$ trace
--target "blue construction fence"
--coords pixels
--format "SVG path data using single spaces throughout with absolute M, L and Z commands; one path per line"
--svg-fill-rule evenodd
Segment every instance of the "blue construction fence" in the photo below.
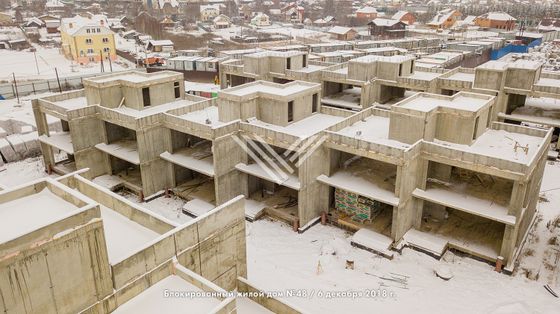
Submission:
M 542 41 L 541 39 L 538 39 L 533 41 L 527 45 L 514 45 L 510 44 L 503 47 L 503 48 L 496 50 L 492 50 L 490 54 L 490 59 L 493 60 L 497 60 L 501 58 L 509 53 L 527 53 L 529 48 L 531 48 L 540 45 Z

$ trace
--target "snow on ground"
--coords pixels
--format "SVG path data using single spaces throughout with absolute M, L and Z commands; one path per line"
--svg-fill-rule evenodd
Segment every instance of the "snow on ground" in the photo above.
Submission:
M 275 24 L 268 27 L 259 28 L 258 32 L 274 34 L 279 34 L 291 36 L 298 38 L 314 39 L 316 40 L 329 41 L 330 34 L 323 32 L 304 28 L 300 29 L 295 28 L 291 27 L 287 27 L 284 25 Z
M 230 26 L 232 27 L 221 29 L 217 29 L 213 30 L 213 34 L 217 35 L 223 38 L 228 40 L 233 36 L 238 36 L 242 34 L 242 27 L 235 25 Z M 245 27 L 246 31 L 249 28 Z
M 260 220 L 248 225 L 247 249 L 248 263 L 248 279 L 266 291 L 284 291 L 288 289 L 301 289 L 314 296 L 285 298 L 289 302 L 313 313 L 400 313 L 404 312 L 429 313 L 556 313 L 560 302 L 549 294 L 539 283 L 520 277 L 512 277 L 494 272 L 491 266 L 473 259 L 460 257 L 448 252 L 440 262 L 425 254 L 404 248 L 402 255 L 398 255 L 391 261 L 351 246 L 349 234 L 335 227 L 318 225 L 301 234 L 294 233 L 289 226 L 267 220 Z M 353 299 L 349 297 L 326 298 L 326 292 L 356 291 L 365 293 L 379 289 L 387 291 L 386 297 L 360 297 Z M 444 281 L 434 276 L 434 269 L 442 264 L 448 266 L 455 276 L 449 281 Z M 406 285 L 376 277 L 400 276 L 408 276 Z M 345 270 L 346 259 L 354 260 L 355 270 Z M 318 262 L 322 271 L 318 272 Z M 320 298 L 320 291 L 325 294 Z
M 115 34 L 115 44 L 117 49 L 119 50 L 132 52 L 143 51 L 143 47 L 140 45 L 138 45 L 134 39 L 126 39 L 119 34 Z
M 172 196 L 168 198 L 162 196 L 143 203 L 139 203 L 139 205 L 145 208 L 161 215 L 169 219 L 180 223 L 184 223 L 189 221 L 194 218 L 182 213 L 182 208 L 186 202 L 186 201 L 176 196 Z M 124 197 L 133 202 L 138 203 L 139 201 L 138 196 L 134 194 L 125 191 L 121 191 L 120 194 Z
M 42 157 L 33 157 L 35 158 L 30 158 L 20 161 L 7 164 L 0 168 L 0 187 L 5 188 L 13 187 L 38 179 L 48 176 L 44 169 Z M 52 177 L 57 177 L 53 173 Z
M 555 263 L 559 242 L 550 242 L 553 233 L 559 238 L 560 202 L 560 161 L 547 165 L 541 189 L 548 200 L 539 203 L 540 218 L 534 229 L 530 247 L 525 249 L 534 252 L 522 254 L 518 271 L 512 276 L 495 273 L 491 265 L 447 252 L 440 262 L 427 255 L 406 248 L 391 261 L 351 246 L 349 234 L 335 227 L 318 225 L 301 234 L 294 233 L 289 226 L 268 220 L 261 220 L 247 224 L 248 279 L 265 290 L 280 291 L 287 289 L 304 289 L 309 294 L 313 291 L 314 297 L 292 297 L 285 300 L 313 313 L 364 313 L 379 312 L 462 313 L 558 313 L 560 302 L 546 291 L 542 285 L 549 284 L 558 292 L 560 286 L 552 281 L 555 276 L 546 265 Z M 366 291 L 372 289 L 387 289 L 388 296 L 375 298 L 321 298 L 318 291 Z M 434 270 L 441 265 L 447 266 L 455 276 L 449 281 L 444 281 L 434 276 Z M 375 277 L 402 277 L 391 273 L 408 276 L 406 288 L 400 283 Z M 345 270 L 346 259 L 354 260 L 355 270 Z M 536 278 L 535 273 L 540 273 L 537 281 L 526 278 Z M 526 277 L 527 270 L 533 274 Z
M 50 95 L 53 93 L 43 93 L 38 95 L 32 95 L 21 97 L 19 103 L 18 103 L 17 99 L 0 100 L 0 114 L 1 120 L 14 120 L 20 122 L 24 124 L 29 125 L 36 127 L 36 124 L 32 108 L 31 100 L 36 98 L 45 97 Z M 49 123 L 55 121 L 54 117 L 48 116 Z
M 38 75 L 34 53 L 29 51 L 17 51 L 4 49 L 0 50 L 0 67 L 2 71 L 0 75 L 0 80 L 13 80 L 12 74 L 14 72 L 17 80 L 28 79 L 43 79 L 56 77 L 55 68 L 57 68 L 60 77 L 83 74 L 100 73 L 101 69 L 99 62 L 81 66 L 70 60 L 65 58 L 58 48 L 44 48 L 36 46 L 37 63 L 39 68 L 39 73 Z M 112 64 L 113 71 L 118 71 L 128 69 L 135 66 L 124 59 L 120 58 Z M 105 64 L 105 69 L 109 68 L 108 64 Z

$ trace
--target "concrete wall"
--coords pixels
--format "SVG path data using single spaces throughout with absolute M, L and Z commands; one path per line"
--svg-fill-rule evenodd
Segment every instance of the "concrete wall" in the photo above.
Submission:
M 76 175 L 69 183 L 98 201 L 124 215 L 130 219 L 150 229 L 163 234 L 136 253 L 111 266 L 113 280 L 112 284 L 115 289 L 120 289 L 166 261 L 176 255 L 181 263 L 186 267 L 225 288 L 231 290 L 235 287 L 237 275 L 246 277 L 245 226 L 244 219 L 245 215 L 244 198 L 240 196 L 222 204 L 210 212 L 180 227 L 164 218 L 152 214 L 80 177 Z
M 166 146 L 164 141 L 166 129 L 161 124 L 154 126 L 153 121 L 146 121 L 143 127 L 137 131 L 138 152 L 139 152 L 143 192 L 145 196 L 152 195 L 168 187 L 172 186 L 172 179 L 163 175 L 167 170 L 167 162 L 160 158 L 160 154 L 166 150 Z
M 434 131 L 437 124 L 437 110 L 433 110 L 430 112 L 419 114 L 420 113 L 415 114 L 409 111 L 407 112 L 391 112 L 390 118 L 389 139 L 393 139 L 408 144 L 412 144 L 421 139 L 430 140 L 434 135 Z
M 532 90 L 533 85 L 537 82 L 540 76 L 540 68 L 536 69 L 530 69 L 508 68 L 506 72 L 505 83 L 505 87 L 515 89 L 528 90 Z
M 329 203 L 329 186 L 321 183 L 316 180 L 319 175 L 328 173 L 329 169 L 328 156 L 328 147 L 321 146 L 315 149 L 312 144 L 310 150 L 300 156 L 307 156 L 302 162 L 298 169 L 298 176 L 300 184 L 300 188 L 298 192 L 298 215 L 300 228 L 305 226 L 314 219 L 320 216 L 323 211 L 328 213 Z
M 475 88 L 489 90 L 501 90 L 503 85 L 503 81 L 502 81 L 505 76 L 505 72 L 497 70 L 496 71 L 487 69 L 477 68 L 475 70 L 475 80 L 473 86 Z
M 101 221 L 91 221 L 58 238 L 54 238 L 50 241 L 29 249 L 23 254 L 3 260 L 0 264 L 0 292 L 1 298 L 0 309 L 4 313 L 69 313 L 76 312 L 101 299 L 111 293 L 112 289 L 110 271 L 108 266 L 103 229 Z
M 104 206 L 111 209 L 133 221 L 157 233 L 163 234 L 172 230 L 179 225 L 179 224 L 156 214 L 143 208 L 121 196 L 112 192 L 105 188 L 84 178 L 79 174 L 68 179 L 67 185 L 77 190 L 84 195 Z
M 440 140 L 460 144 L 469 145 L 486 129 L 487 121 L 488 107 L 484 111 L 479 114 L 470 112 L 458 113 L 460 112 L 450 113 L 439 112 L 437 120 L 437 128 L 435 137 Z M 474 130 L 476 124 L 477 129 Z M 478 124 L 476 122 L 478 117 Z
M 238 143 L 233 140 L 232 136 L 227 135 L 216 139 L 213 143 L 214 162 L 216 203 L 218 205 L 222 204 L 235 197 L 235 196 L 243 194 L 242 185 L 240 182 L 240 178 L 241 174 L 235 169 L 235 165 L 242 162 L 246 162 L 246 154 Z M 233 136 L 237 136 L 235 133 Z
M 348 63 L 348 78 L 350 79 L 362 81 L 369 81 L 377 76 L 378 62 L 361 62 L 350 60 Z
M 98 162 L 104 159 L 104 154 L 93 146 L 103 142 L 106 140 L 105 123 L 97 118 L 95 107 L 87 107 L 68 112 L 71 139 L 75 154 L 76 169 L 88 168 L 90 169 L 85 176 L 91 178 L 110 172 L 107 162 Z
M 425 164 L 419 156 L 421 152 L 421 145 L 416 145 L 405 152 L 407 162 L 397 167 L 396 190 L 396 196 L 399 197 L 399 205 L 394 207 L 391 234 L 392 239 L 398 242 L 408 230 L 414 226 L 419 226 L 421 222 L 421 204 L 419 200 L 412 196 L 412 192 L 417 188 L 421 186 Z
M 227 292 L 223 289 L 179 264 L 176 259 L 170 259 L 157 267 L 112 293 L 111 295 L 80 312 L 82 314 L 107 314 L 114 311 L 127 302 L 132 300 L 146 290 L 169 276 L 175 275 L 205 292 L 214 293 L 225 296 Z M 236 307 L 236 303 L 234 298 L 226 298 L 219 296 L 215 298 L 222 302 L 212 310 L 212 313 L 235 313 Z
M 175 243 L 177 251 L 177 258 L 180 264 L 227 290 L 233 290 L 237 284 L 236 280 L 238 276 L 247 277 L 245 221 L 245 204 L 243 196 L 238 196 L 204 215 L 197 218 L 187 225 L 180 227 L 175 234 Z
M 102 222 L 101 223 L 99 206 L 89 201 L 74 191 L 51 179 L 46 180 L 14 190 L 7 190 L 0 193 L 0 202 L 6 202 L 39 192 L 47 187 L 52 193 L 79 208 L 69 213 L 55 222 L 38 228 L 18 237 L 0 244 L 0 307 L 3 313 L 69 313 L 78 311 L 110 294 L 112 289 L 110 272 Z

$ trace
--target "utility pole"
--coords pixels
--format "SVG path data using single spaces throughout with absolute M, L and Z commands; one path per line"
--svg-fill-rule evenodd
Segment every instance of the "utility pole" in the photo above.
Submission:
M 100 64 L 101 68 L 101 72 L 104 72 L 104 68 L 103 57 L 101 49 L 100 51 L 100 62 L 101 62 Z
M 62 93 L 62 90 L 59 78 L 58 72 L 56 66 L 55 68 L 55 72 L 56 76 L 59 89 L 59 92 Z
M 34 52 L 34 57 L 37 71 L 38 76 L 40 73 L 38 63 L 36 53 L 36 49 L 34 48 L 32 48 L 33 54 Z
M 112 65 L 111 56 L 109 51 L 108 53 L 108 59 L 110 68 L 110 72 L 113 72 Z
M 15 77 L 15 73 L 11 73 L 13 74 L 13 79 L 15 88 L 15 92 L 18 104 L 19 104 L 20 101 L 19 96 L 17 85 L 16 79 Z

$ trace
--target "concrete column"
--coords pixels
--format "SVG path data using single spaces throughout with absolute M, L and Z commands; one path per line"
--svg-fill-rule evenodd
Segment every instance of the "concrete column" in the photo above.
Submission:
M 316 181 L 317 176 L 328 172 L 330 165 L 327 161 L 329 157 L 328 148 L 321 146 L 312 151 L 305 160 L 303 160 L 298 170 L 298 174 L 301 187 L 298 196 L 298 214 L 300 221 L 300 228 L 313 219 L 320 216 L 322 211 L 328 211 L 329 207 L 329 186 Z

